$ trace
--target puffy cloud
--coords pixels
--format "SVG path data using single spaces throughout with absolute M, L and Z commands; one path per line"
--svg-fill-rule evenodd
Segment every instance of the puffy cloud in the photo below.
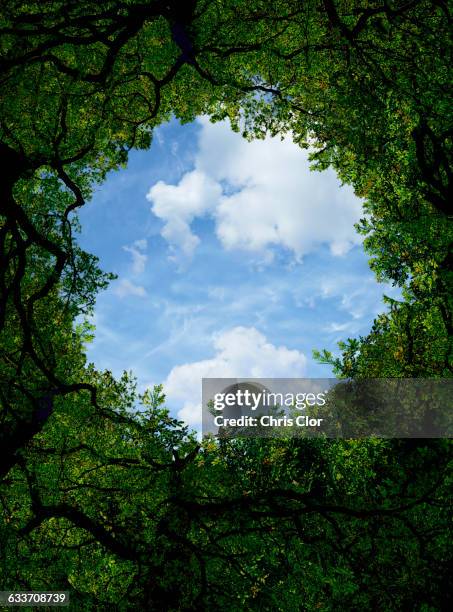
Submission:
M 238 326 L 214 336 L 212 340 L 215 354 L 212 358 L 173 367 L 164 384 L 164 390 L 171 406 L 181 406 L 177 416 L 191 426 L 198 425 L 201 419 L 201 381 L 202 377 L 229 378 L 241 377 L 266 378 L 302 377 L 305 373 L 307 361 L 305 355 L 297 350 L 291 350 L 284 346 L 276 346 L 270 343 L 263 334 L 253 327 L 246 327 Z
M 152 211 L 165 222 L 162 234 L 167 241 L 186 255 L 191 255 L 200 240 L 189 229 L 193 218 L 209 214 L 215 220 L 217 236 L 225 249 L 239 249 L 268 255 L 273 246 L 287 248 L 298 258 L 315 250 L 321 244 L 328 244 L 333 255 L 341 256 L 361 240 L 353 227 L 361 215 L 361 203 L 350 187 L 341 185 L 333 170 L 314 172 L 309 169 L 308 152 L 295 145 L 290 138 L 270 138 L 248 142 L 232 131 L 227 122 L 212 124 L 202 117 L 198 151 L 194 170 L 185 174 L 178 185 L 169 185 L 161 181 L 151 188 L 147 197 L 153 204 Z
M 127 279 L 121 279 L 114 288 L 114 292 L 121 298 L 128 296 L 144 297 L 147 295 L 144 287 L 133 283 Z
M 147 247 L 147 243 L 146 239 L 141 239 L 135 241 L 132 245 L 128 246 L 123 246 L 123 250 L 131 254 L 132 256 L 132 272 L 135 276 L 143 273 L 145 269 L 145 265 L 147 260 L 147 256 L 145 252 Z
M 147 199 L 153 203 L 152 208 L 153 213 L 165 222 L 161 235 L 172 245 L 177 247 L 187 256 L 191 256 L 200 240 L 191 232 L 190 224 L 195 217 L 202 216 L 214 208 L 222 193 L 222 188 L 218 183 L 206 174 L 197 170 L 185 174 L 178 185 L 169 185 L 160 180 L 148 192 Z

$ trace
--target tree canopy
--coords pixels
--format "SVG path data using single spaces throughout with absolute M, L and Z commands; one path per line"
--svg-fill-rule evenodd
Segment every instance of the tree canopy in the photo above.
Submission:
M 77 212 L 109 171 L 125 165 L 130 149 L 150 147 L 154 127 L 174 116 L 185 123 L 204 113 L 214 121 L 227 118 L 247 139 L 289 133 L 301 147 L 311 147 L 314 168 L 330 167 L 364 199 L 364 214 L 359 226 L 375 275 L 403 288 L 403 301 L 391 301 L 366 337 L 344 341 L 340 359 L 324 351 L 317 358 L 334 366 L 338 377 L 450 377 L 452 372 L 452 202 L 451 25 L 450 5 L 443 0 L 393 0 L 222 1 L 54 0 L 45 3 L 4 0 L 0 12 L 0 157 L 3 170 L 0 198 L 0 343 L 1 458 L 0 471 L 2 582 L 6 588 L 70 588 L 80 609 L 294 609 L 442 609 L 448 601 L 448 529 L 449 441 L 333 441 L 245 440 L 198 443 L 186 429 L 167 415 L 160 388 L 142 398 L 143 408 L 137 412 L 138 396 L 129 377 L 118 380 L 86 363 L 85 347 L 92 330 L 75 322 L 92 311 L 97 294 L 113 277 L 99 269 L 97 259 L 77 246 Z

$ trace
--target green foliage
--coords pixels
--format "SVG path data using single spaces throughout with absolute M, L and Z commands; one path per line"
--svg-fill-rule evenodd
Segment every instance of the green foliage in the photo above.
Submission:
M 383 610 L 405 609 L 415 601 L 426 604 L 427 609 L 438 609 L 451 555 L 447 534 L 449 499 L 449 441 L 434 441 L 420 445 L 411 441 L 357 440 L 346 441 L 278 439 L 205 440 L 201 446 L 167 412 L 160 387 L 142 397 L 143 410 L 121 412 L 128 422 L 116 422 L 96 414 L 82 398 L 76 403 L 64 400 L 0 488 L 3 507 L 1 581 L 11 589 L 25 586 L 30 589 L 69 588 L 75 609 L 227 609 L 288 610 L 297 608 L 330 610 L 377 606 Z M 135 384 L 126 376 L 118 383 L 106 375 L 96 377 L 105 404 L 130 406 Z
M 402 287 L 402 302 L 386 299 L 387 311 L 377 318 L 368 336 L 342 342 L 340 358 L 325 351 L 314 354 L 340 377 L 446 377 L 452 373 L 452 236 L 450 210 L 452 197 L 451 24 L 448 2 L 423 0 L 386 2 L 341 0 L 219 2 L 51 0 L 47 3 L 3 0 L 0 17 L 0 155 L 3 179 L 0 188 L 0 345 L 1 458 L 0 469 L 2 589 L 70 589 L 76 610 L 218 610 L 439 610 L 448 608 L 449 574 L 450 445 L 448 441 L 322 440 L 205 440 L 200 446 L 186 428 L 168 415 L 160 386 L 139 398 L 133 380 L 126 374 L 119 380 L 86 364 L 84 348 L 94 331 L 79 318 L 91 314 L 97 293 L 113 278 L 99 269 L 96 258 L 80 249 L 74 237 L 78 230 L 77 211 L 109 172 L 126 165 L 129 149 L 150 147 L 153 128 L 173 115 L 185 123 L 204 113 L 214 121 L 226 118 L 248 139 L 288 133 L 303 147 L 312 146 L 312 163 L 319 171 L 331 165 L 364 201 L 364 216 L 358 226 L 377 278 Z

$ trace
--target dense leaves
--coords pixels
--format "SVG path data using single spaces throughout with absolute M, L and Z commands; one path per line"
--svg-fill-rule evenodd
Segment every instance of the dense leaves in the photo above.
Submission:
M 163 408 L 160 388 L 143 398 L 144 407 L 128 424 L 110 425 L 93 413 L 88 415 L 83 401 L 60 406 L 44 433 L 36 437 L 17 467 L 10 471 L 1 488 L 5 522 L 2 528 L 2 581 L 12 588 L 43 589 L 70 588 L 75 609 L 267 609 L 271 610 L 360 608 L 403 609 L 416 602 L 426 610 L 440 609 L 445 599 L 451 553 L 448 540 L 449 502 L 448 442 L 435 441 L 428 445 L 377 440 L 335 442 L 326 440 L 296 441 L 252 439 L 220 442 L 206 440 L 201 448 Z M 133 391 L 127 379 L 115 384 L 104 377 L 103 401 L 128 403 Z
M 403 298 L 377 318 L 368 336 L 341 344 L 342 357 L 317 353 L 340 377 L 446 377 L 452 373 L 452 202 L 451 19 L 448 2 L 423 0 L 383 2 L 378 0 L 236 1 L 141 2 L 134 0 L 28 2 L 4 0 L 0 13 L 0 154 L 3 173 L 0 196 L 0 317 L 1 521 L 2 588 L 70 589 L 76 609 L 253 609 L 266 610 L 407 609 L 436 610 L 448 607 L 450 444 L 446 441 L 383 441 L 207 440 L 201 445 L 165 411 L 160 388 L 140 400 L 128 375 L 118 381 L 86 364 L 84 348 L 92 331 L 76 318 L 91 313 L 96 295 L 112 277 L 98 269 L 96 259 L 76 246 L 77 212 L 109 171 L 125 165 L 129 149 L 149 147 L 153 128 L 173 115 L 185 122 L 205 113 L 215 120 L 226 118 L 249 139 L 287 132 L 302 146 L 312 146 L 312 161 L 319 170 L 331 165 L 364 201 L 364 216 L 358 227 L 378 278 L 401 286 Z

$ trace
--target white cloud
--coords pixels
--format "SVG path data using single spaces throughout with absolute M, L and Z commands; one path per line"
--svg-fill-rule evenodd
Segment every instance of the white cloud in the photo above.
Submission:
M 114 286 L 114 291 L 121 299 L 127 296 L 131 296 L 146 297 L 146 291 L 144 287 L 133 283 L 127 279 L 122 279 Z
M 132 245 L 128 246 L 123 246 L 123 250 L 131 254 L 132 256 L 132 272 L 135 276 L 143 273 L 145 269 L 145 265 L 147 260 L 147 256 L 145 252 L 147 247 L 147 243 L 146 239 L 141 239 L 135 241 Z
M 324 329 L 329 332 L 334 332 L 345 331 L 351 328 L 351 322 L 342 323 L 338 323 L 332 322 Z
M 147 240 L 145 239 L 139 239 L 134 242 L 134 245 L 139 249 L 143 251 L 146 250 L 147 246 Z
M 160 180 L 149 191 L 146 198 L 153 203 L 152 210 L 154 214 L 165 222 L 161 235 L 172 245 L 177 247 L 187 256 L 191 256 L 200 240 L 191 232 L 190 224 L 195 217 L 202 216 L 214 208 L 220 197 L 222 190 L 220 185 L 205 173 L 195 170 L 185 174 L 177 186 L 169 185 Z
M 147 198 L 153 203 L 151 211 L 165 222 L 162 234 L 172 247 L 179 249 L 186 255 L 192 255 L 200 239 L 191 232 L 190 224 L 194 218 L 209 215 L 215 220 L 217 236 L 225 249 L 239 249 L 264 254 L 270 260 L 271 247 L 278 246 L 291 250 L 297 259 L 314 250 L 321 244 L 328 244 L 333 255 L 338 256 L 344 255 L 355 244 L 361 241 L 353 226 L 361 215 L 361 203 L 349 186 L 341 186 L 333 170 L 320 173 L 309 171 L 308 153 L 293 143 L 291 139 L 269 138 L 248 142 L 232 131 L 226 122 L 212 124 L 202 117 L 198 151 L 194 170 L 185 174 L 178 185 L 169 185 L 161 181 L 150 188 Z
M 199 424 L 201 419 L 201 379 L 205 377 L 228 378 L 241 377 L 266 378 L 301 377 L 305 374 L 307 361 L 305 355 L 297 350 L 291 350 L 284 346 L 276 346 L 270 343 L 263 334 L 253 327 L 245 327 L 239 326 L 223 332 L 214 336 L 212 342 L 215 354 L 212 358 L 173 367 L 164 384 L 164 389 L 170 404 L 181 407 L 177 416 L 191 426 Z

